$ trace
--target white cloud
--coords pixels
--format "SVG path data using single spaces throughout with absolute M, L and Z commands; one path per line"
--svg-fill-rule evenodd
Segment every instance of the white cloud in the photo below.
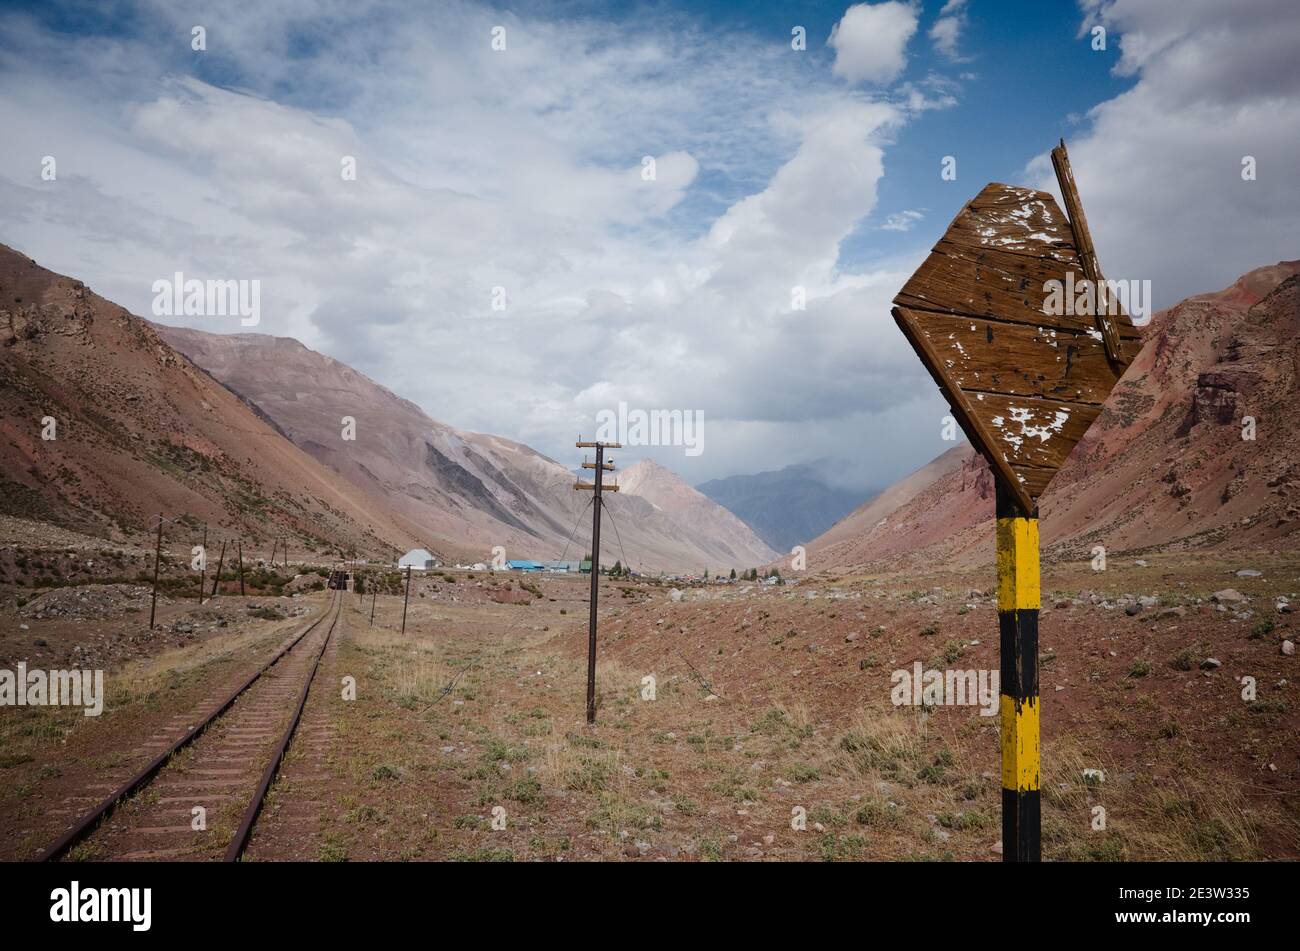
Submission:
M 952 60 L 959 60 L 958 43 L 962 32 L 967 24 L 968 15 L 967 0 L 947 0 L 928 34 L 936 50 L 942 55 Z
M 499 18 L 471 4 L 449 4 L 425 20 L 389 3 L 313 4 L 301 0 L 291 15 L 233 6 L 194 11 L 162 4 L 132 21 L 159 32 L 108 41 L 48 33 L 22 17 L 0 18 L 0 195 L 5 241 L 139 313 L 148 314 L 152 280 L 173 274 L 262 280 L 262 332 L 288 335 L 353 365 L 452 425 L 507 435 L 564 461 L 572 455 L 572 438 L 621 398 L 647 407 L 702 409 L 709 427 L 708 452 L 693 460 L 670 450 L 657 458 L 693 480 L 771 467 L 850 446 L 860 479 L 877 485 L 925 460 L 935 445 L 919 437 L 882 456 L 870 440 L 929 402 L 908 402 L 908 380 L 929 384 L 889 317 L 889 299 L 917 261 L 886 262 L 862 274 L 841 269 L 840 245 L 874 209 L 885 150 L 908 108 L 874 101 L 827 76 L 811 77 L 786 45 L 696 33 L 690 22 L 660 21 L 657 32 L 604 22 L 507 18 L 508 52 L 492 53 L 487 30 Z M 193 21 L 208 27 L 209 54 L 239 89 L 198 78 L 187 46 L 168 52 Z M 293 23 L 318 22 L 310 56 L 295 48 Z M 39 181 L 39 157 L 59 155 L 59 181 Z M 356 182 L 339 175 L 343 155 L 357 158 Z M 193 317 L 191 325 L 221 332 L 243 329 Z M 640 176 L 645 154 L 656 158 L 655 181 Z M 506 289 L 507 311 L 490 308 L 496 286 Z M 805 288 L 807 308 L 794 309 L 793 288 Z
M 904 232 L 909 231 L 917 221 L 921 220 L 924 216 L 921 212 L 909 209 L 889 215 L 880 227 L 881 230 Z
M 900 75 L 907 65 L 906 46 L 917 30 L 917 10 L 911 4 L 889 0 L 874 4 L 864 3 L 851 6 L 833 29 L 828 43 L 835 51 L 833 73 L 852 83 L 867 82 L 880 85 L 890 83 Z
M 1300 142 L 1300 10 L 1291 0 L 1242 0 L 1229 6 L 1204 0 L 1084 0 L 1084 32 L 1100 21 L 1121 46 L 1117 73 L 1138 77 L 1134 87 L 1088 111 L 1089 126 L 1066 142 L 1103 269 L 1109 278 L 1150 279 L 1157 306 L 1167 306 L 1193 293 L 1221 288 L 1249 269 L 1300 256 L 1295 222 L 1300 219 L 1300 195 L 1293 183 Z M 1048 159 L 1042 154 L 1029 167 L 1041 187 L 1057 190 Z M 1242 158 L 1249 155 L 1257 160 L 1258 180 L 1242 181 Z

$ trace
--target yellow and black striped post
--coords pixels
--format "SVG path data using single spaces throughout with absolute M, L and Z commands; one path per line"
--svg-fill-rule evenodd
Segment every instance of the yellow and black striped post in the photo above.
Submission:
M 998 479 L 996 510 L 996 538 L 1000 640 L 1000 685 L 1002 808 L 1003 861 L 1039 861 L 1041 856 L 1040 835 L 1041 820 L 1038 655 L 1038 624 L 1040 601 L 1039 548 L 1037 509 L 1027 515 Z

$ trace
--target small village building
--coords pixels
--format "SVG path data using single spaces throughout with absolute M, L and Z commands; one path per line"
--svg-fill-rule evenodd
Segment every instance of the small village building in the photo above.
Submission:
M 399 569 L 411 568 L 415 570 L 429 570 L 439 566 L 440 562 L 434 555 L 422 548 L 410 550 L 398 560 L 397 565 Z
M 543 571 L 546 566 L 542 563 L 537 561 L 520 559 L 507 561 L 508 568 L 512 570 L 518 570 L 528 572 L 534 572 Z

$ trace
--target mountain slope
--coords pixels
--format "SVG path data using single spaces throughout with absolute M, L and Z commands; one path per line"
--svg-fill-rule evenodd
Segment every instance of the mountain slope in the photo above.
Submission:
M 1040 527 L 1045 556 L 1088 557 L 1096 544 L 1114 552 L 1167 548 L 1296 547 L 1299 520 L 1300 462 L 1294 451 L 1289 421 L 1300 397 L 1300 261 L 1258 268 L 1222 291 L 1195 296 L 1155 315 L 1144 331 L 1142 352 L 1111 394 L 1097 422 L 1073 452 L 1040 502 Z M 809 546 L 810 567 L 850 567 L 889 557 L 931 562 L 939 558 L 963 564 L 992 558 L 993 485 L 986 464 L 967 446 L 948 452 L 882 495 L 871 514 L 853 514 Z M 1255 439 L 1242 439 L 1247 415 L 1255 420 Z
M 798 464 L 778 470 L 711 480 L 696 486 L 700 492 L 726 508 L 747 524 L 769 545 L 779 551 L 788 552 L 795 544 L 802 544 L 820 535 L 862 502 L 863 493 L 833 487 L 823 482 L 819 470 L 812 465 Z
M 355 549 L 364 553 L 387 552 L 416 538 L 415 527 L 309 457 L 248 406 L 160 339 L 152 325 L 88 290 L 82 282 L 54 274 L 14 250 L 0 244 L 0 498 L 0 511 L 107 536 L 132 536 L 146 530 L 159 511 L 188 525 L 191 533 L 204 521 L 223 533 L 265 542 L 284 531 L 317 550 Z M 52 431 L 41 421 L 52 418 Z
M 699 566 L 700 570 L 709 569 L 715 573 L 720 569 L 755 567 L 777 558 L 777 553 L 762 543 L 746 523 L 696 489 L 686 484 L 674 473 L 650 460 L 642 460 L 623 471 L 618 478 L 620 493 L 645 500 L 680 525 L 689 527 L 706 555 L 707 562 Z
M 212 334 L 190 329 L 158 326 L 158 334 L 255 406 L 307 452 L 423 529 L 422 544 L 448 558 L 485 560 L 494 546 L 504 546 L 508 558 L 574 558 L 586 552 L 590 535 L 587 493 L 575 491 L 572 471 L 526 446 L 500 437 L 462 431 L 432 419 L 416 406 L 343 363 L 309 349 L 296 340 L 257 334 Z M 745 567 L 769 560 L 773 555 L 749 529 L 716 518 L 720 509 L 703 519 L 696 510 L 690 523 L 627 490 L 606 498 L 616 526 L 602 534 L 602 558 L 610 563 L 618 557 L 643 570 L 699 571 L 706 567 Z M 355 440 L 343 439 L 343 416 L 355 419 Z

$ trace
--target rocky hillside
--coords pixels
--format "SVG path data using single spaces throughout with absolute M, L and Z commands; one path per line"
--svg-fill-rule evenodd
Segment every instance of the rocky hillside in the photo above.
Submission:
M 0 512 L 119 540 L 145 533 L 160 510 L 196 537 L 204 522 L 217 532 L 269 544 L 272 537 L 286 532 L 296 544 L 325 554 L 343 549 L 383 554 L 418 537 L 414 527 L 303 452 L 246 404 L 165 343 L 149 323 L 91 292 L 82 282 L 50 272 L 18 252 L 0 244 Z
M 625 470 L 617 477 L 621 493 L 649 502 L 659 512 L 691 530 L 708 549 L 705 553 L 708 562 L 700 565 L 700 570 L 708 569 L 715 573 L 721 569 L 756 567 L 775 558 L 778 554 L 757 538 L 751 528 L 731 512 L 684 482 L 673 472 L 650 460 L 641 460 Z
M 486 560 L 494 546 L 504 546 L 507 558 L 577 558 L 586 552 L 590 538 L 589 517 L 583 513 L 591 494 L 575 491 L 573 471 L 522 444 L 501 437 L 463 431 L 430 418 L 420 408 L 348 366 L 290 339 L 258 334 L 213 334 L 190 329 L 158 326 L 157 333 L 266 416 L 296 444 L 375 499 L 421 527 L 423 546 L 452 559 Z M 744 524 L 657 465 L 606 499 L 613 516 L 602 537 L 602 558 L 607 564 L 619 559 L 645 571 L 701 572 L 748 568 L 768 561 L 775 556 Z M 344 416 L 355 420 L 354 439 L 344 439 Z M 690 504 L 667 504 L 673 494 Z
M 1257 268 L 1222 291 L 1191 297 L 1156 315 L 1144 331 L 1142 352 L 1112 393 L 1100 417 L 1069 458 L 1040 502 L 1040 528 L 1047 557 L 1086 557 L 1098 544 L 1110 551 L 1211 548 L 1296 548 L 1300 518 L 1300 466 L 1289 421 L 1300 400 L 1300 261 Z M 967 446 L 949 451 L 840 523 L 810 546 L 810 568 L 841 568 L 894 557 L 962 563 L 992 559 L 993 482 L 982 460 Z

